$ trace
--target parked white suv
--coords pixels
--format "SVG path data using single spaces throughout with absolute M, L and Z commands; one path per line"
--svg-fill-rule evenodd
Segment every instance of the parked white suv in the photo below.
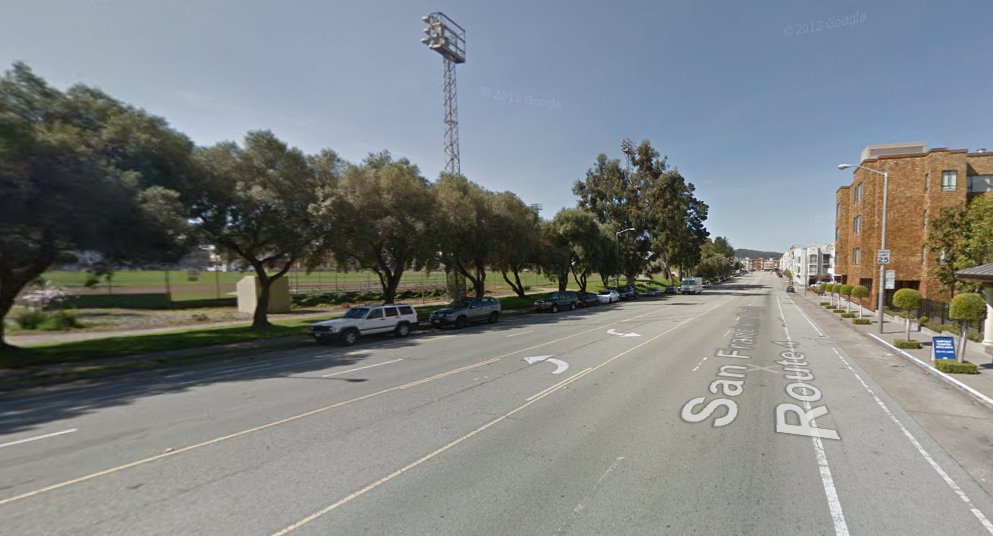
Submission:
M 339 340 L 346 345 L 353 345 L 362 336 L 370 334 L 393 332 L 397 337 L 406 337 L 412 328 L 418 324 L 417 314 L 414 306 L 405 304 L 389 304 L 387 305 L 372 305 L 358 306 L 350 308 L 343 317 L 315 323 L 308 326 L 307 331 L 317 342 Z

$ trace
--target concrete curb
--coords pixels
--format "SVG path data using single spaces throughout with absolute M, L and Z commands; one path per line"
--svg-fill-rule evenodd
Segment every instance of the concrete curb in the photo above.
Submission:
M 915 364 L 966 394 L 971 396 L 980 403 L 993 410 L 993 400 L 980 392 L 932 366 L 930 363 L 926 363 L 914 356 L 896 347 L 874 334 L 870 333 L 868 335 L 886 347 L 892 349 L 910 360 Z

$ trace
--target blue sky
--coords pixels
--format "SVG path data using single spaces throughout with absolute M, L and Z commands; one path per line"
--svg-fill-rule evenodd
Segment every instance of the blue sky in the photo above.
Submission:
M 165 118 L 200 144 L 239 139 L 250 129 L 266 128 L 309 153 L 330 147 L 352 162 L 384 149 L 415 162 L 433 180 L 444 166 L 440 56 L 420 44 L 423 13 L 442 10 L 467 30 L 467 62 L 457 68 L 462 172 L 491 191 L 513 190 L 527 203 L 542 203 L 544 218 L 577 202 L 571 190 L 601 151 L 619 159 L 621 138 L 648 139 L 684 174 L 711 209 L 707 226 L 713 236 L 727 236 L 733 246 L 774 251 L 833 238 L 834 190 L 851 181 L 851 173 L 836 170 L 837 163 L 857 161 L 865 145 L 925 141 L 929 147 L 993 148 L 992 2 L 986 0 L 914 1 L 806 1 L 755 2 L 686 0 L 639 2 L 551 1 L 454 2 L 450 1 L 186 0 L 0 0 L 0 62 L 5 68 L 20 59 L 58 88 L 82 81 Z

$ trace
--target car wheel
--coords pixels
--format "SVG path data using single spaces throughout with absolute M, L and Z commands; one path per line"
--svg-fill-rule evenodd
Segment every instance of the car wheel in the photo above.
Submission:
M 570 306 L 570 310 L 575 310 L 576 308 L 576 303 L 571 303 Z
M 466 323 L 466 317 L 462 316 L 461 316 L 456 319 L 454 326 L 457 329 L 461 329 L 465 327 Z
M 499 317 L 499 313 L 495 312 L 491 312 L 488 318 L 488 322 L 492 324 L 497 322 Z
M 551 310 L 552 313 L 557 313 L 559 310 L 559 308 L 557 304 L 553 304 L 550 310 Z
M 341 336 L 343 344 L 347 346 L 354 345 L 358 341 L 359 335 L 357 331 L 353 330 L 349 330 L 344 332 Z
M 396 326 L 395 331 L 395 337 L 404 337 L 408 336 L 410 332 L 410 328 L 409 324 L 405 323 L 401 323 Z

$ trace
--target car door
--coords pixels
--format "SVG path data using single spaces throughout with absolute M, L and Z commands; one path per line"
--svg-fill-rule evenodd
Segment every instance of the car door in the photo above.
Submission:
M 370 311 L 364 322 L 365 327 L 362 331 L 366 333 L 380 333 L 389 329 L 387 326 L 387 320 L 385 317 L 383 308 L 375 308 Z

